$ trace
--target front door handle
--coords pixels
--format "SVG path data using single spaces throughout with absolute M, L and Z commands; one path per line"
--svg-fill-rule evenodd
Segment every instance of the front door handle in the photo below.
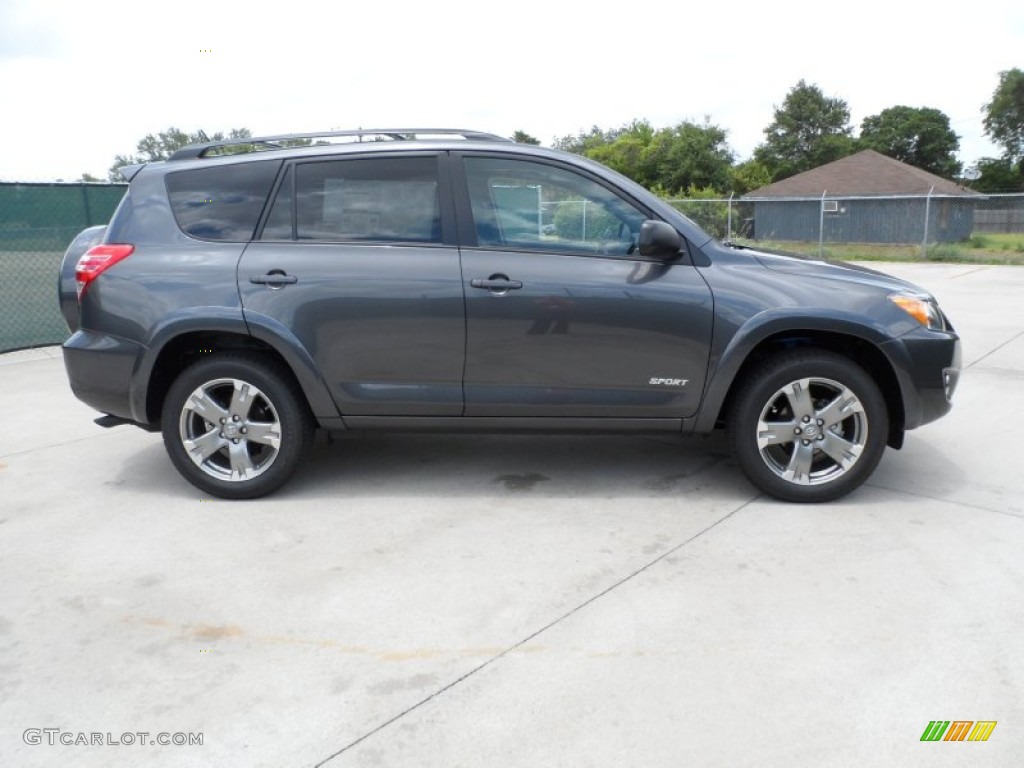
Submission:
M 249 279 L 252 284 L 262 284 L 274 287 L 297 283 L 298 279 L 296 276 L 286 274 L 282 271 L 278 270 L 274 270 L 266 274 L 251 276 Z
M 521 281 L 510 280 L 507 276 L 501 275 L 492 275 L 489 279 L 477 278 L 473 278 L 470 282 L 471 287 L 503 292 L 510 290 L 520 289 L 524 286 Z

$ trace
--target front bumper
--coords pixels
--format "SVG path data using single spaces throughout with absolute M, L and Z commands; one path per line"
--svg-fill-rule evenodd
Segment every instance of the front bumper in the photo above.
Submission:
M 900 386 L 904 408 L 904 429 L 913 429 L 935 420 L 949 412 L 952 406 L 952 399 L 959 380 L 962 356 L 960 337 L 952 330 L 938 331 L 923 328 L 909 332 L 901 337 L 880 345 L 882 350 L 893 364 Z

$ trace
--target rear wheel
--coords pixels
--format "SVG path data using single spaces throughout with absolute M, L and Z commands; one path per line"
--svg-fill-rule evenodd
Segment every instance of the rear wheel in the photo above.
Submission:
M 810 350 L 788 353 L 769 359 L 750 374 L 735 398 L 728 418 L 730 439 L 742 469 L 753 484 L 766 493 L 785 501 L 816 502 L 837 499 L 861 485 L 873 471 L 885 450 L 888 432 L 888 414 L 883 396 L 873 379 L 853 361 L 831 352 Z
M 185 369 L 170 387 L 163 407 L 162 428 L 165 447 L 174 465 L 187 480 L 200 489 L 218 496 L 237 499 L 254 498 L 268 494 L 280 487 L 292 474 L 311 443 L 314 424 L 302 396 L 283 369 L 271 360 L 253 356 L 226 354 L 204 359 Z

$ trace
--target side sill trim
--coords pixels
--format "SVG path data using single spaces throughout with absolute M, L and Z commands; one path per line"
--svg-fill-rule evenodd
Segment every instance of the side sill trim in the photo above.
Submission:
M 349 429 L 405 431 L 549 432 L 578 432 L 601 433 L 635 432 L 680 433 L 683 420 L 672 418 L 590 418 L 568 417 L 479 417 L 346 416 L 343 420 Z

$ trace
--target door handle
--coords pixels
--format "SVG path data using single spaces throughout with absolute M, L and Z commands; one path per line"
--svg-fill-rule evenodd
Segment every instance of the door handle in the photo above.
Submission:
M 519 289 L 523 287 L 522 281 L 511 280 L 504 276 L 498 277 L 493 276 L 487 279 L 477 278 L 471 279 L 470 283 L 471 287 L 496 291 L 505 291 Z
M 273 287 L 297 283 L 298 279 L 296 276 L 288 275 L 279 271 L 273 271 L 264 275 L 256 275 L 249 278 L 250 282 L 254 284 L 264 284 Z

